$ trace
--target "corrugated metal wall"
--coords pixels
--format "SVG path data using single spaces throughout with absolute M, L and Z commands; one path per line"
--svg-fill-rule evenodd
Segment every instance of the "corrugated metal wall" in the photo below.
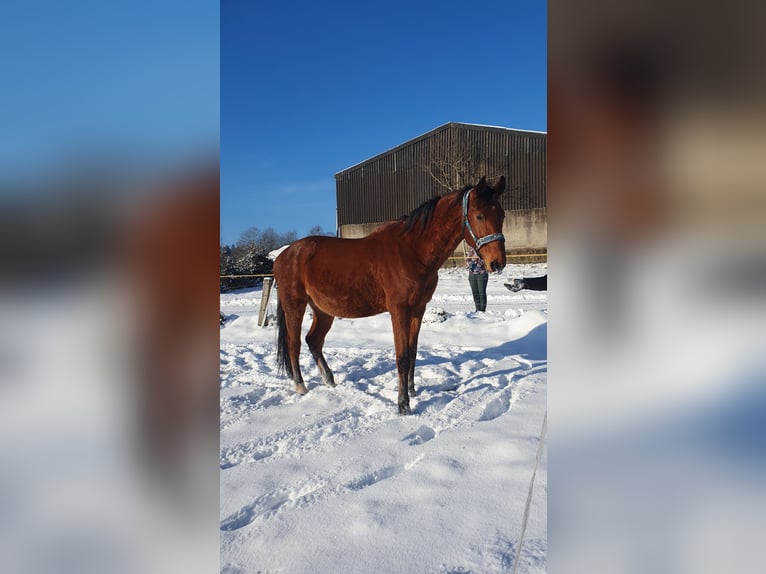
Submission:
M 467 124 L 450 123 L 335 175 L 339 225 L 388 221 L 406 214 L 428 199 L 446 192 L 446 188 L 439 185 L 429 173 L 429 167 L 436 161 L 446 161 L 448 156 L 468 153 L 476 173 L 486 175 L 492 181 L 504 174 L 507 180 L 507 190 L 502 197 L 502 204 L 507 211 L 546 208 L 546 134 Z

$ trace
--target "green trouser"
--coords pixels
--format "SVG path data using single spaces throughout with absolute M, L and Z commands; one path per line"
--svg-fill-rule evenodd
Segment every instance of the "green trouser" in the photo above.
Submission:
M 486 311 L 487 299 L 486 292 L 488 280 L 488 273 L 475 274 L 469 273 L 469 280 L 475 305 L 477 311 Z

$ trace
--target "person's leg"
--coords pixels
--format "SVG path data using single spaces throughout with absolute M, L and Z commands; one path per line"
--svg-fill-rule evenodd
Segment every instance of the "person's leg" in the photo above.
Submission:
M 487 293 L 486 295 L 488 280 L 488 274 L 484 274 L 476 275 L 477 279 L 477 284 L 479 295 L 477 307 L 479 311 L 486 312 L 487 300 Z
M 478 280 L 479 275 L 469 273 L 468 277 L 471 288 L 473 299 L 477 312 L 480 308 L 480 291 L 479 287 Z

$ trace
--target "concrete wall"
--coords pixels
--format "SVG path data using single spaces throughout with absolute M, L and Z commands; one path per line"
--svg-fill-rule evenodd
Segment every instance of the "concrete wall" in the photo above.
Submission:
M 358 238 L 365 237 L 382 223 L 378 222 L 376 223 L 352 224 L 340 226 L 340 236 L 344 238 Z
M 506 240 L 506 252 L 513 253 L 529 251 L 538 252 L 547 248 L 547 213 L 546 208 L 520 211 L 506 211 L 503 230 Z

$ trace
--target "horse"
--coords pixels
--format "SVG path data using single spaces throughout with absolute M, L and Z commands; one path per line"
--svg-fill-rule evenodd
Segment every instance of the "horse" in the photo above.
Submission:
M 335 381 L 321 350 L 335 317 L 356 318 L 371 316 L 388 311 L 392 321 L 398 378 L 398 412 L 403 415 L 411 414 L 409 396 L 415 395 L 414 370 L 422 318 L 438 282 L 438 271 L 463 239 L 479 254 L 488 270 L 500 272 L 506 265 L 505 239 L 502 233 L 504 210 L 498 200 L 505 187 L 505 177 L 501 176 L 492 188 L 483 176 L 477 185 L 430 199 L 401 219 L 383 224 L 365 237 L 356 239 L 310 236 L 294 242 L 277 257 L 272 268 L 277 286 L 277 362 L 280 372 L 289 376 L 295 383 L 295 391 L 301 395 L 308 392 L 300 372 L 299 360 L 302 319 L 307 305 L 313 310 L 313 321 L 305 340 L 318 367 L 324 384 L 335 387 Z

